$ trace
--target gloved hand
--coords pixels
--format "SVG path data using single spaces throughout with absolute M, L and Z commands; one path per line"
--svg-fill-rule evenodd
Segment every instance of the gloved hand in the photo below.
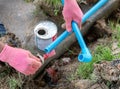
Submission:
M 14 48 L 7 45 L 5 45 L 1 53 L 0 54 L 0 59 L 2 62 L 6 62 L 7 63 L 18 71 L 26 75 L 34 74 L 41 66 L 42 65 L 40 61 L 41 60 L 31 54 L 29 51 L 22 49 L 18 48 Z
M 83 14 L 80 8 L 79 9 L 79 5 L 78 5 L 76 0 L 64 0 L 64 7 L 62 12 L 64 19 L 66 23 L 66 28 L 69 33 L 71 30 L 71 23 L 74 19 L 75 23 L 76 21 L 79 26 L 80 28 L 81 26 L 81 22 L 83 15 Z

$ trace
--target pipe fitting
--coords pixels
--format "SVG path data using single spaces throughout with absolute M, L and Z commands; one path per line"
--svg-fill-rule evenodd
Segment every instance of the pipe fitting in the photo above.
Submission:
M 90 62 L 92 59 L 92 55 L 90 53 L 88 49 L 86 49 L 82 50 L 82 51 L 78 56 L 78 61 L 83 62 Z

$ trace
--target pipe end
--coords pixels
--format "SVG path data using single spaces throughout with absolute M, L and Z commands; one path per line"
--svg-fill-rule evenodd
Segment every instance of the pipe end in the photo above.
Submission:
M 49 53 L 50 52 L 47 47 L 46 49 L 45 47 L 44 51 L 45 53 Z
M 93 59 L 92 58 L 91 54 L 79 54 L 78 59 L 78 61 L 83 62 L 89 62 Z

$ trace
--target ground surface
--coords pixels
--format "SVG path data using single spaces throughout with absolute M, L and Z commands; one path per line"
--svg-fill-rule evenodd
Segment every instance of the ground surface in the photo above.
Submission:
M 5 26 L 8 31 L 16 34 L 17 38 L 18 36 L 19 38 L 23 44 L 26 43 L 27 37 L 29 38 L 28 36 L 32 34 L 33 34 L 33 30 L 34 28 L 39 22 L 40 21 L 44 19 L 45 19 L 45 14 L 44 16 L 42 12 L 39 12 L 40 18 L 39 17 L 35 17 L 35 7 L 32 3 L 28 3 L 22 0 L 0 0 L 0 20 L 3 24 L 4 23 Z M 35 43 L 33 42 L 32 42 L 31 43 Z M 32 41 L 34 41 L 33 39 Z M 35 44 L 31 44 L 33 45 Z
M 64 54 L 61 58 L 56 60 L 54 63 L 56 63 L 51 67 L 56 67 L 56 69 L 59 69 L 58 72 L 57 76 L 52 79 L 55 81 L 51 82 L 48 77 L 47 75 L 47 77 L 46 83 L 42 80 L 43 76 L 40 76 L 37 80 L 33 81 L 29 81 L 29 77 L 27 77 L 17 72 L 9 66 L 4 65 L 4 64 L 0 66 L 1 69 L 0 74 L 0 89 L 79 89 L 87 84 L 79 83 L 79 81 L 80 81 L 78 77 L 74 75 L 74 74 L 80 63 L 79 61 L 78 63 L 77 57 L 80 51 L 78 43 L 76 42 L 70 49 L 67 53 Z M 33 4 L 24 2 L 23 0 L 0 0 L 0 16 L 1 20 L 5 25 L 9 32 L 15 33 L 18 38 L 22 41 L 20 42 L 24 42 L 24 41 L 29 34 L 32 34 L 32 38 L 33 36 L 34 35 L 32 33 L 35 25 L 40 21 L 47 18 L 46 17 L 42 12 L 39 13 L 41 18 L 37 17 L 35 17 L 33 13 L 34 13 L 35 7 Z M 109 38 L 97 40 L 89 45 L 91 51 L 94 51 L 95 46 L 101 43 L 102 44 L 111 40 L 110 36 Z M 101 85 L 103 86 L 103 84 L 97 84 L 99 85 L 93 86 L 93 88 L 86 88 L 89 89 L 108 89 L 106 88 L 100 88 Z M 28 43 L 31 42 L 33 46 L 33 40 L 30 41 L 28 41 Z M 99 88 L 95 88 L 95 87 L 100 87 Z M 66 58 L 65 60 L 62 58 Z M 56 85 L 56 81 L 57 79 L 57 83 Z M 117 88 L 113 88 L 111 89 L 115 89 Z M 2 67 L 3 65 L 4 67 L 4 68 Z M 46 78 L 46 77 L 44 78 L 45 80 Z M 72 49 L 72 53 L 71 51 Z M 49 80 L 48 82 L 47 80 Z M 44 73 L 43 74 L 44 76 Z M 79 86 L 80 85 L 82 86 Z M 81 88 L 82 89 L 84 88 Z
M 24 40 L 25 38 L 25 34 L 26 36 L 27 31 L 32 29 L 31 27 L 35 26 L 34 25 L 30 23 L 34 20 L 33 14 L 33 10 L 36 8 L 31 4 L 29 3 L 25 3 L 23 0 L 0 0 L 0 9 L 1 7 L 0 14 L 0 19 L 4 24 L 6 28 L 10 31 L 14 33 L 19 37 L 20 37 L 20 39 Z

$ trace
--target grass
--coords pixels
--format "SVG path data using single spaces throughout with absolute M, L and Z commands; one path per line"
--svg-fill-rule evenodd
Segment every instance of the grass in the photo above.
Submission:
M 94 53 L 93 52 L 93 57 L 92 61 L 88 63 L 84 63 L 80 64 L 77 70 L 77 75 L 85 79 L 90 77 L 90 75 L 92 72 L 94 68 L 93 67 L 94 62 L 95 63 L 99 63 L 99 62 L 104 60 L 109 61 L 111 61 L 113 58 L 113 56 L 110 48 L 106 46 L 106 47 L 102 45 L 99 45 L 96 49 Z
M 111 26 L 111 27 L 114 32 L 112 36 L 112 40 L 115 40 L 120 41 L 120 24 L 117 23 L 117 24 L 113 22 L 109 22 L 109 26 Z
M 30 3 L 28 2 L 33 2 L 35 0 L 24 0 L 24 1 Z
M 38 11 L 40 11 L 39 9 L 39 5 L 44 5 L 43 4 L 43 3 L 48 6 L 52 7 L 54 10 L 54 15 L 57 16 L 58 14 L 59 11 L 60 13 L 60 9 L 62 6 L 61 0 L 40 0 L 36 1 L 39 2 L 36 4 L 38 10 L 37 9 L 34 13 L 36 14 L 34 15 L 38 15 Z M 28 2 L 32 2 L 36 0 L 24 0 L 24 1 L 30 3 Z M 85 0 L 76 0 L 79 2 L 83 1 Z M 40 3 L 41 3 L 42 4 L 40 4 Z M 38 4 L 38 7 L 37 5 Z
M 0 78 L 4 78 L 5 76 L 10 75 L 8 74 L 12 71 L 9 69 L 8 69 L 4 70 L 4 71 L 0 73 Z
M 18 73 L 18 78 L 16 78 L 12 76 L 13 77 L 8 77 L 8 85 L 10 89 L 15 89 L 19 87 L 19 89 L 22 89 L 22 83 L 23 83 L 20 73 Z
M 61 0 L 45 0 L 43 1 L 49 5 L 54 6 L 52 7 L 59 8 L 57 7 L 61 6 Z
M 19 85 L 20 87 L 20 82 L 15 78 L 14 77 L 10 77 L 9 76 L 8 83 L 10 89 L 16 89 Z
M 112 55 L 112 51 L 111 47 L 112 49 L 111 45 L 98 45 L 93 53 L 92 52 L 93 57 L 92 61 L 88 63 L 84 63 L 80 64 L 76 72 L 77 72 L 77 75 L 84 79 L 89 78 L 90 78 L 94 68 L 93 65 L 95 63 L 99 63 L 101 61 L 105 60 L 106 61 L 110 61 L 116 58 L 120 58 L 120 54 L 116 55 Z M 113 43 L 114 41 L 118 41 L 119 42 L 118 45 L 120 48 L 120 24 L 111 22 L 109 22 L 109 26 L 111 27 L 113 31 L 112 39 Z

